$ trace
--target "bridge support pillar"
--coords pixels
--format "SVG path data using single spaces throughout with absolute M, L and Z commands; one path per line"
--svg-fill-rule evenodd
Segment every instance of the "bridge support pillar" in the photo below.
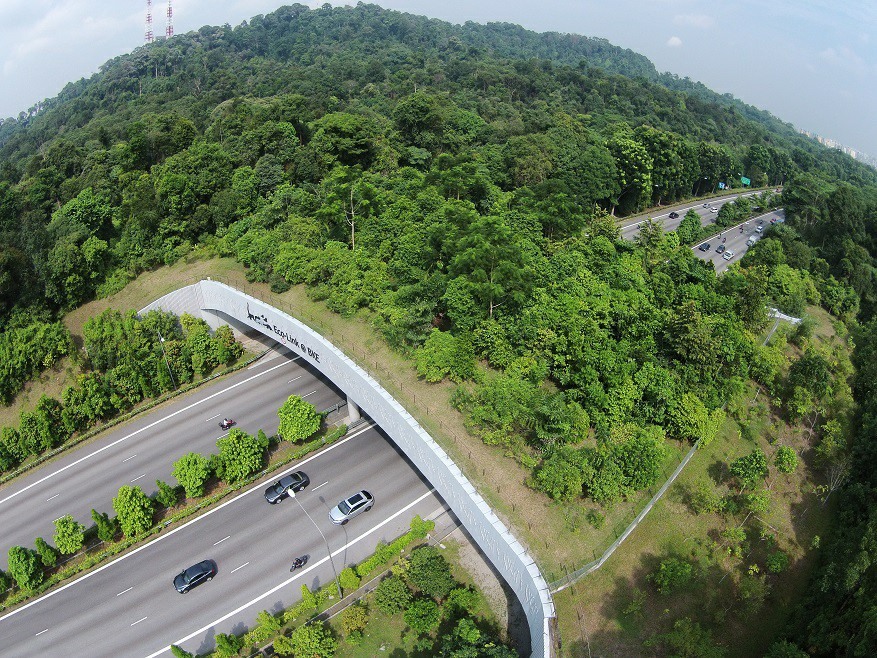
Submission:
M 348 417 L 347 422 L 348 426 L 355 424 L 361 420 L 360 410 L 357 404 L 348 396 L 347 401 Z

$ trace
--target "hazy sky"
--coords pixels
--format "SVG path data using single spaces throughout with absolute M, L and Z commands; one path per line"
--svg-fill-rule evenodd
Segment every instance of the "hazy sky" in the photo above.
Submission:
M 648 56 L 660 71 L 668 71 L 700 81 L 720 93 L 730 93 L 801 128 L 816 132 L 877 157 L 877 121 L 873 119 L 877 105 L 877 0 L 381 0 L 380 6 L 460 23 L 498 21 L 517 23 L 532 30 L 569 32 L 600 37 Z M 130 51 L 143 43 L 146 0 L 0 0 L 0 116 L 13 116 L 42 99 L 56 95 L 67 82 L 88 76 L 109 58 Z M 272 11 L 284 3 L 279 0 L 174 0 L 175 32 L 179 34 L 209 24 L 238 24 L 251 16 Z M 164 34 L 166 2 L 154 0 L 155 34 Z M 301 2 L 312 7 L 324 2 Z

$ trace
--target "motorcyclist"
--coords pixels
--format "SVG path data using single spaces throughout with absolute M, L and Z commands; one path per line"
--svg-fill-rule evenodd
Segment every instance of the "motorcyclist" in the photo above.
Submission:
M 232 422 L 229 418 L 224 418 L 222 422 L 222 427 L 227 428 L 231 426 Z
M 303 559 L 299 557 L 300 558 L 295 558 L 292 565 L 292 570 L 299 568 L 300 568 L 304 565 L 304 561 Z

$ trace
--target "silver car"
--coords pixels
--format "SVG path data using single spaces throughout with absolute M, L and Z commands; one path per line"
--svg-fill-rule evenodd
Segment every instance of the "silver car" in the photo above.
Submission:
M 373 507 L 374 501 L 373 497 L 367 490 L 363 490 L 343 500 L 330 510 L 329 517 L 333 524 L 341 525 L 358 515 L 369 510 Z

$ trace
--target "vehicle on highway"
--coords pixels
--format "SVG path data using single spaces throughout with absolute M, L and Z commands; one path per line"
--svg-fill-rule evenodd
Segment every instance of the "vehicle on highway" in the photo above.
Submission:
M 329 515 L 331 522 L 337 525 L 341 525 L 358 515 L 369 510 L 373 507 L 374 501 L 373 497 L 367 490 L 362 490 L 341 501 L 334 507 L 330 511 Z
M 706 242 L 706 243 L 701 244 L 698 248 L 700 251 L 705 252 L 709 251 L 710 247 L 710 243 Z
M 729 261 L 734 257 L 735 253 L 733 250 L 728 250 L 724 252 L 723 257 L 725 260 Z
M 757 242 L 757 238 L 756 236 L 752 236 L 747 240 L 746 245 L 751 247 L 752 246 Z
M 774 217 L 770 219 L 770 224 L 775 224 L 778 222 L 778 218 Z
M 205 560 L 187 568 L 175 577 L 173 582 L 174 586 L 178 593 L 185 593 L 203 582 L 211 580 L 216 575 L 217 571 L 216 564 L 211 560 Z
M 703 207 L 706 208 L 710 207 L 710 204 L 709 203 L 705 203 L 704 202 Z
M 679 215 L 678 213 L 674 211 L 669 213 L 669 218 L 671 219 L 675 219 L 679 217 Z
M 274 504 L 281 502 L 284 498 L 288 497 L 290 490 L 297 493 L 302 490 L 310 484 L 309 477 L 302 471 L 297 471 L 282 478 L 268 487 L 264 492 L 265 498 L 269 503 Z
M 759 233 L 763 232 L 764 228 L 763 225 L 759 224 L 755 229 L 756 232 Z
M 719 246 L 715 249 L 716 253 L 720 254 L 724 252 L 726 248 L 724 244 L 719 244 Z
M 290 568 L 290 572 L 294 571 L 305 566 L 309 559 L 309 555 L 303 555 L 305 556 L 298 557 L 294 559 L 292 564 Z
M 237 423 L 233 419 L 225 418 L 219 424 L 220 428 L 224 430 L 228 430 Z
M 719 211 L 719 209 L 714 207 L 710 207 L 710 212 L 714 213 L 718 213 Z

